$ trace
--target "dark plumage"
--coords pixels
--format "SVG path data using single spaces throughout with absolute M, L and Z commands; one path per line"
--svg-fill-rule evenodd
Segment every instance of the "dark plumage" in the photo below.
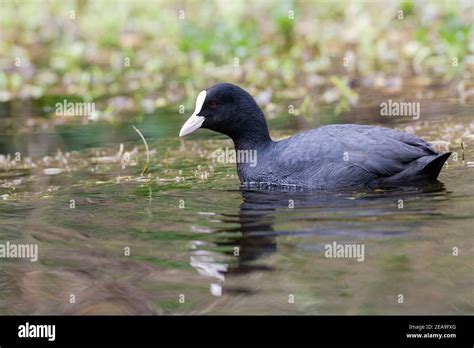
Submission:
M 237 86 L 222 82 L 200 93 L 195 112 L 182 128 L 179 135 L 185 135 L 191 133 L 198 128 L 207 128 L 229 136 L 233 140 L 236 151 L 249 150 L 256 150 L 257 163 L 254 167 L 249 163 L 237 163 L 237 171 L 242 184 L 261 183 L 280 185 L 292 185 L 308 188 L 339 188 L 357 186 L 383 187 L 388 186 L 403 186 L 435 180 L 450 153 L 440 154 L 434 151 L 430 145 L 416 136 L 382 127 L 350 124 L 326 126 L 304 132 L 280 141 L 273 141 L 270 137 L 264 115 L 251 95 Z

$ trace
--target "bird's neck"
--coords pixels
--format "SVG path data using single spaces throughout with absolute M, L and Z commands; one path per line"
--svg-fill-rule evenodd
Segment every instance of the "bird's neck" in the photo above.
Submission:
M 237 171 L 241 182 L 245 182 L 258 181 L 258 172 L 264 167 L 268 157 L 268 149 L 272 146 L 273 142 L 268 132 L 268 130 L 265 123 L 265 127 L 260 128 L 259 131 L 248 132 L 245 136 L 231 137 L 234 143 L 236 154 L 239 159 L 237 162 Z
M 231 137 L 234 143 L 235 150 L 258 150 L 266 147 L 273 142 L 268 132 L 264 133 L 252 134 L 252 136 L 247 136 Z
M 258 150 L 267 146 L 273 142 L 270 136 L 267 124 L 264 117 L 262 112 L 260 110 L 260 114 L 257 120 L 248 118 L 250 121 L 245 124 L 241 125 L 240 130 L 234 133 L 227 134 L 232 138 L 236 150 Z

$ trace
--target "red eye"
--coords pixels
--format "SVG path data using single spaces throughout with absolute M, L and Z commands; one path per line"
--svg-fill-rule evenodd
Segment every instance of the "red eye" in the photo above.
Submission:
M 217 105 L 218 104 L 214 101 L 211 101 L 210 104 L 211 108 L 215 108 Z

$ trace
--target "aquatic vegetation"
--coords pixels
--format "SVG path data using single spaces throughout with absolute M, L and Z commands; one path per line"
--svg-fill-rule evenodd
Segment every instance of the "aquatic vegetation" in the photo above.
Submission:
M 85 1 L 78 5 L 71 1 L 55 2 L 48 7 L 32 2 L 6 2 L 2 8 L 3 19 L 0 23 L 1 48 L 0 97 L 2 101 L 28 97 L 36 99 L 50 94 L 81 95 L 86 100 L 104 103 L 97 115 L 111 122 L 116 119 L 109 114 L 127 110 L 135 112 L 138 119 L 151 108 L 183 103 L 189 107 L 192 102 L 185 98 L 203 86 L 219 81 L 229 81 L 260 90 L 279 91 L 290 90 L 300 85 L 304 88 L 300 101 L 310 92 L 319 102 L 336 101 L 340 111 L 347 109 L 354 101 L 355 86 L 360 79 L 372 80 L 393 76 L 402 80 L 413 75 L 441 81 L 468 81 L 472 77 L 473 55 L 471 18 L 472 4 L 460 1 L 444 2 L 430 1 L 427 6 L 410 1 L 373 2 L 368 6 L 362 2 L 316 2 L 302 2 L 282 1 L 276 6 L 270 2 L 236 1 L 225 5 L 211 1 L 204 4 L 189 2 L 179 10 L 166 1 L 156 1 L 150 9 L 140 1 L 132 2 Z M 120 107 L 113 99 L 117 94 L 127 98 L 127 106 Z M 336 74 L 345 80 L 344 85 L 335 79 Z M 98 17 L 103 11 L 108 13 L 107 18 Z M 22 21 L 11 20 L 21 15 Z M 337 92 L 330 96 L 335 84 Z
M 138 133 L 144 144 L 146 152 L 146 163 L 143 169 L 141 174 L 142 176 L 145 174 L 149 167 L 150 154 L 149 150 L 148 145 L 145 138 L 141 132 L 134 126 L 132 126 L 134 130 Z

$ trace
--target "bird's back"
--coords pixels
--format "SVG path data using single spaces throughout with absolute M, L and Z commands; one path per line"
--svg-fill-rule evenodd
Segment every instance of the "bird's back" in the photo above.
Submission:
M 312 188 L 347 187 L 354 186 L 395 185 L 436 179 L 440 169 L 449 154 L 440 155 L 436 153 L 430 145 L 416 136 L 383 127 L 347 124 L 326 126 L 300 133 L 289 138 L 273 143 L 267 148 L 258 152 L 259 161 L 256 167 L 240 166 L 239 173 L 244 175 L 243 181 L 260 181 L 283 185 L 293 185 Z M 433 165 L 428 165 L 434 161 Z

